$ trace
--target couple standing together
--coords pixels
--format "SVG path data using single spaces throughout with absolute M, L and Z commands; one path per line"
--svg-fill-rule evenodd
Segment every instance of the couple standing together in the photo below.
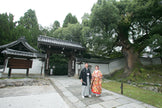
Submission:
M 88 67 L 88 63 L 85 63 L 85 68 L 83 68 L 80 74 L 79 79 L 81 79 L 82 85 L 82 98 L 84 98 L 86 96 L 91 97 L 91 92 L 95 94 L 96 96 L 100 96 L 102 89 L 101 85 L 102 79 L 102 74 L 100 70 L 99 71 L 99 67 L 97 64 L 95 67 L 95 71 L 93 71 L 92 76 L 90 70 Z

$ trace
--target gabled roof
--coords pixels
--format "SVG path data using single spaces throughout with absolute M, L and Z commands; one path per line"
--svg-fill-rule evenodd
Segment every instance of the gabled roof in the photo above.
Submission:
M 3 50 L 2 53 L 7 55 L 18 56 L 23 57 L 36 58 L 45 58 L 45 54 L 37 53 L 29 52 L 21 51 L 10 49 L 5 49 L 7 50 Z
M 85 48 L 80 44 L 78 43 L 65 40 L 57 39 L 52 37 L 44 36 L 42 36 L 42 35 L 38 37 L 38 44 L 41 45 L 48 45 L 60 47 L 66 48 L 77 49 L 83 50 Z
M 19 39 L 8 44 L 7 44 L 0 46 L 0 49 L 3 49 L 10 48 L 19 44 L 22 43 L 22 45 L 28 49 L 29 51 L 34 52 L 39 52 L 27 43 L 25 37 L 22 37 L 20 38 Z

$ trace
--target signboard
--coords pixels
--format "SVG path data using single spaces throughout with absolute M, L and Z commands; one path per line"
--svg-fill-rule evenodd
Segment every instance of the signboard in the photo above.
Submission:
M 8 63 L 8 67 L 14 69 L 25 69 L 32 68 L 32 60 L 16 59 L 9 59 Z

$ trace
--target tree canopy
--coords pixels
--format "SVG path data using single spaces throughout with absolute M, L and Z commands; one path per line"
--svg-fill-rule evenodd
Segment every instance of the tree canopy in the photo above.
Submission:
M 104 49 L 106 49 L 106 52 L 108 56 L 113 51 L 115 50 L 112 50 L 118 46 L 122 47 L 122 51 L 121 49 L 122 54 L 126 57 L 127 63 L 127 68 L 129 72 L 135 67 L 137 66 L 135 65 L 141 63 L 138 59 L 139 56 L 150 43 L 151 42 L 153 42 L 153 37 L 155 36 L 153 31 L 157 26 L 161 25 L 161 13 L 162 5 L 160 4 L 160 0 L 150 0 L 146 1 L 136 0 L 129 1 L 131 0 L 122 0 L 118 1 L 112 0 L 98 0 L 98 2 L 93 6 L 91 16 L 91 27 L 93 30 L 94 34 L 92 40 L 93 41 L 92 45 L 94 50 L 100 50 L 97 55 L 104 55 L 105 53 Z M 161 34 L 157 32 L 156 32 L 156 34 Z M 111 49 L 110 51 L 108 50 Z
M 70 13 L 68 14 L 67 15 L 65 18 L 63 25 L 63 27 L 67 27 L 70 22 L 70 24 L 74 24 L 78 23 L 78 21 L 76 17 L 77 16 L 74 16 Z
M 6 44 L 15 40 L 21 36 L 25 36 L 28 41 L 33 47 L 37 48 L 37 37 L 40 35 L 45 35 L 66 40 L 79 42 L 86 48 L 86 52 L 92 56 L 99 56 L 108 58 L 112 58 L 123 56 L 125 57 L 127 62 L 125 72 L 129 74 L 135 68 L 139 66 L 140 62 L 138 58 L 144 54 L 144 53 L 148 53 L 154 56 L 158 56 L 162 58 L 162 24 L 162 4 L 161 0 L 98 0 L 93 6 L 90 14 L 86 13 L 83 15 L 81 25 L 78 21 L 77 18 L 70 13 L 67 14 L 64 20 L 62 28 L 60 25 L 60 21 L 55 20 L 51 27 L 43 27 L 38 24 L 37 17 L 35 11 L 30 9 L 21 17 L 19 21 L 14 22 L 13 18 L 14 18 L 12 14 L 8 14 L 6 13 L 0 14 L 0 45 Z M 149 49 L 149 51 L 146 50 Z
M 16 24 L 13 20 L 13 15 L 11 14 L 7 15 L 9 14 L 5 13 L 4 14 L 0 14 L 0 45 L 7 44 L 8 42 L 12 42 L 16 37 L 16 35 L 15 28 Z

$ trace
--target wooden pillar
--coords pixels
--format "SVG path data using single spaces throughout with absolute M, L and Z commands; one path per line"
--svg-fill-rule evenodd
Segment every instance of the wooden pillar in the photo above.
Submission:
M 68 63 L 68 75 L 69 77 L 72 76 L 72 57 L 70 57 Z
M 74 63 L 73 61 L 74 68 L 72 72 L 73 77 L 75 74 L 76 67 L 75 63 L 76 65 L 76 61 L 77 60 L 73 59 Z
M 9 79 L 11 75 L 11 70 L 13 69 L 9 68 L 8 77 Z
M 29 73 L 29 68 L 27 68 L 26 74 L 27 78 Z
M 123 82 L 121 82 L 121 94 L 123 94 Z
M 48 74 L 49 74 L 49 60 L 50 54 L 48 50 L 47 53 L 47 57 L 45 63 L 45 73 Z
M 46 70 L 50 69 L 49 68 L 49 54 L 47 54 L 46 65 Z

